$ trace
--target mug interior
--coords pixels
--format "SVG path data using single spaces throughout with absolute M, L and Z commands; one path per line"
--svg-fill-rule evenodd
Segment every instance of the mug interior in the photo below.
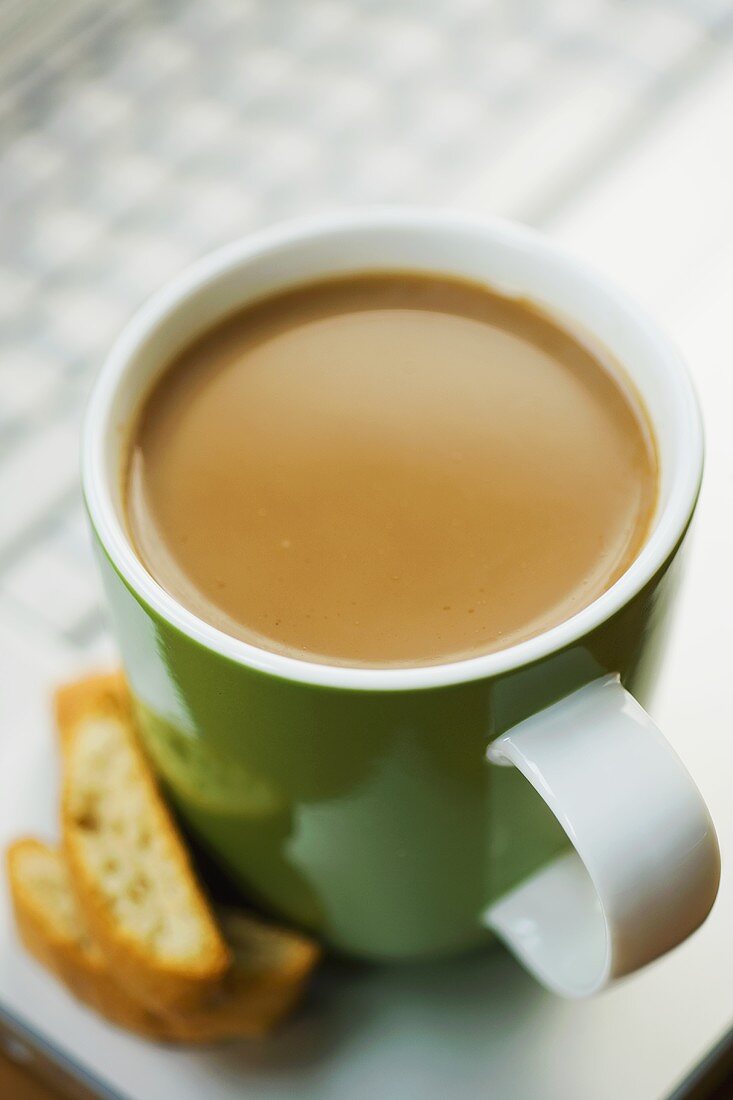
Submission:
M 101 372 L 86 417 L 83 454 L 84 489 L 92 523 L 115 568 L 144 601 L 180 629 L 228 657 L 286 678 L 332 686 L 382 690 L 433 687 L 497 674 L 537 659 L 577 639 L 610 616 L 644 585 L 672 552 L 694 509 L 702 471 L 702 428 L 693 387 L 678 354 L 632 301 L 591 270 L 530 230 L 502 221 L 415 209 L 371 211 L 310 219 L 248 237 L 204 258 L 151 299 L 122 332 Z M 407 270 L 465 277 L 508 295 L 527 299 L 547 312 L 588 345 L 619 366 L 638 392 L 652 424 L 658 450 L 660 481 L 657 508 L 647 540 L 635 560 L 609 590 L 571 618 L 511 648 L 457 662 L 412 668 L 352 668 L 302 660 L 267 651 L 229 636 L 184 609 L 151 577 L 136 555 L 129 538 L 123 507 L 123 470 L 131 423 L 156 377 L 195 337 L 240 306 L 282 289 L 327 276 L 385 270 Z

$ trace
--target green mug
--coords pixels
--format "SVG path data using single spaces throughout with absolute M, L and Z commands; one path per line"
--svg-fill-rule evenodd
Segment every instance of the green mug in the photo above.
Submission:
M 564 995 L 585 996 L 652 960 L 681 941 L 703 922 L 718 891 L 719 851 L 710 816 L 690 777 L 642 708 L 658 663 L 683 542 L 698 496 L 703 458 L 701 423 L 692 386 L 676 353 L 631 301 L 589 269 L 531 231 L 508 223 L 443 211 L 378 209 L 313 218 L 256 234 L 207 256 L 155 296 L 124 329 L 101 372 L 88 411 L 82 452 L 85 497 L 112 620 L 139 714 L 142 740 L 166 791 L 186 825 L 249 896 L 274 913 L 311 930 L 336 950 L 379 961 L 426 957 L 467 950 L 498 935 L 542 982 Z M 336 667 L 274 654 L 231 637 L 186 611 L 147 574 L 130 541 L 123 510 L 122 471 L 131 420 L 157 374 L 197 335 L 242 304 L 284 287 L 340 273 L 386 269 L 432 271 L 470 278 L 536 303 L 608 351 L 635 383 L 655 428 L 661 468 L 660 501 L 649 538 L 628 570 L 608 591 L 572 618 L 507 650 L 439 666 L 392 669 Z

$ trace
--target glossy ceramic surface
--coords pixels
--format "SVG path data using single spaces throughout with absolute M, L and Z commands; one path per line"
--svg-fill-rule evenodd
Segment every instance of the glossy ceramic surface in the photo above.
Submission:
M 401 958 L 455 952 L 490 938 L 483 917 L 487 906 L 568 845 L 565 834 L 544 803 L 516 770 L 489 767 L 485 752 L 493 738 L 575 689 L 612 672 L 643 702 L 658 661 L 677 575 L 677 553 L 696 500 L 703 460 L 699 419 L 688 380 L 673 351 L 629 302 L 554 248 L 518 227 L 444 214 L 390 211 L 325 219 L 267 234 L 214 255 L 154 300 L 124 333 L 106 365 L 88 416 L 85 449 L 85 489 L 113 623 L 138 705 L 145 744 L 185 821 L 245 890 L 287 918 L 314 929 L 337 949 L 368 957 Z M 627 368 L 652 414 L 660 449 L 663 486 L 654 531 L 636 562 L 612 589 L 573 619 L 513 649 L 458 664 L 411 670 L 339 669 L 278 657 L 229 638 L 179 609 L 145 573 L 126 541 L 119 489 L 119 469 L 129 417 L 160 367 L 197 331 L 247 298 L 324 272 L 408 266 L 466 275 L 537 300 L 608 346 Z

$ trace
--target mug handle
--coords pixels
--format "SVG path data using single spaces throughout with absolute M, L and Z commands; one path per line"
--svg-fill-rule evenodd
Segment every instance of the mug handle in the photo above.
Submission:
M 619 676 L 606 676 L 589 684 L 509 730 L 490 745 L 487 755 L 491 764 L 515 766 L 542 797 L 570 839 L 574 849 L 546 865 L 490 906 L 485 915 L 486 924 L 545 987 L 567 997 L 584 997 L 604 989 L 612 980 L 633 972 L 680 943 L 706 919 L 716 897 L 720 873 L 720 856 L 716 834 L 707 807 L 686 769 L 642 707 L 621 685 Z

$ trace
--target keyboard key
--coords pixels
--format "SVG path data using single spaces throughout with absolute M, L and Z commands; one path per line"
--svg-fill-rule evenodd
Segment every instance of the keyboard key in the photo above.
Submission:
M 57 389 L 60 379 L 59 367 L 48 354 L 27 346 L 11 346 L 6 351 L 0 364 L 0 393 L 2 397 L 0 404 L 0 429 L 22 418 L 29 418 L 46 403 Z
M 28 438 L 6 456 L 0 467 L 0 554 L 14 546 L 20 547 L 28 532 L 46 518 L 50 510 L 66 496 L 72 494 L 79 484 L 79 429 L 76 423 L 62 422 Z
M 45 543 L 35 547 L 15 563 L 2 578 L 2 589 L 41 619 L 62 633 L 71 634 L 94 615 L 100 605 L 100 596 L 95 571 L 90 567 L 80 566 L 54 549 L 53 545 Z
M 587 62 L 582 62 L 573 73 L 569 63 L 560 66 L 552 79 L 547 82 L 547 102 L 541 114 L 533 111 L 524 123 L 519 117 L 512 136 L 508 137 L 495 164 L 471 183 L 459 197 L 460 204 L 524 220 L 535 221 L 548 202 L 565 193 L 586 164 L 599 152 L 630 116 L 636 103 L 634 82 L 610 65 L 600 72 Z M 579 80 L 584 88 L 579 95 Z
M 65 558 L 71 561 L 78 567 L 87 570 L 93 570 L 95 566 L 92 550 L 91 537 L 83 503 L 80 496 L 74 503 L 72 508 L 64 512 L 58 527 L 54 531 L 51 541 L 54 548 Z
M 0 266 L 0 317 L 3 321 L 8 320 L 16 313 L 26 307 L 35 288 L 33 281 L 30 277 L 14 267 L 6 266 Z M 2 167 L 0 162 L 0 172 Z

